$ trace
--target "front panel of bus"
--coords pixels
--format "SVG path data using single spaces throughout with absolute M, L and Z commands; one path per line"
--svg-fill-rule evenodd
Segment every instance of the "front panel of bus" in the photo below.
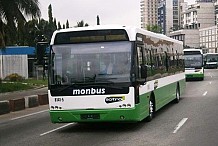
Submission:
M 112 31 L 108 31 L 90 32 L 75 32 L 78 34 L 70 33 L 64 33 L 56 36 L 56 44 L 51 46 L 49 69 L 49 104 L 51 119 L 53 123 L 64 122 L 110 121 L 126 120 L 131 121 L 138 120 L 136 115 L 134 114 L 135 106 L 135 92 L 131 82 L 132 75 L 131 72 L 133 64 L 133 53 L 134 43 L 129 41 L 126 32 L 121 30 Z M 110 40 L 103 40 L 108 38 Z
M 204 75 L 203 58 L 203 54 L 199 51 L 184 51 L 185 67 L 186 80 L 187 79 L 201 79 L 203 80 L 204 79 Z

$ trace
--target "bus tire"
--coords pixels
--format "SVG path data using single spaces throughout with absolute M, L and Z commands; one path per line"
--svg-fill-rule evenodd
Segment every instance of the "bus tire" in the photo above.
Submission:
M 152 95 L 151 98 L 149 100 L 149 114 L 147 118 L 146 119 L 147 122 L 153 121 L 152 120 L 154 117 L 155 109 L 155 105 L 154 98 Z
M 180 99 L 180 97 L 179 86 L 177 86 L 176 91 L 176 97 L 174 101 L 175 103 L 179 103 Z

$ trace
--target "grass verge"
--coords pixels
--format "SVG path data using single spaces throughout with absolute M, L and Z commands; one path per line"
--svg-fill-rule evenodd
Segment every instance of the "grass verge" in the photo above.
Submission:
M 47 86 L 47 80 L 38 80 L 32 79 L 29 79 L 25 80 L 17 82 L 8 82 L 4 81 L 6 82 L 3 81 L 1 84 L 0 82 L 0 93 L 10 92 L 24 90 L 31 89 L 39 87 Z

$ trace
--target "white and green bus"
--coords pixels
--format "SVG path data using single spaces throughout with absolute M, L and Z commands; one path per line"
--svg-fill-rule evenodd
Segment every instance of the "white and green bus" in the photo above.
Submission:
M 180 96 L 183 92 L 185 88 L 184 58 L 183 53 L 183 43 L 160 34 L 156 34 L 139 28 L 119 26 L 100 26 L 73 28 L 55 31 L 50 44 L 49 67 L 49 84 L 48 89 L 50 116 L 53 123 L 80 122 L 136 122 L 145 119 L 149 121 L 152 119 L 156 111 L 160 109 L 171 101 L 179 102 Z
M 189 48 L 191 49 L 184 49 L 185 68 L 186 80 L 204 80 L 204 61 L 203 63 L 204 58 L 203 53 L 201 49 Z

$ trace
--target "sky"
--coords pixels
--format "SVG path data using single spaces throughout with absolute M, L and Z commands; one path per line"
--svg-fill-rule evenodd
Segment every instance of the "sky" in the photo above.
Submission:
M 141 14 L 140 13 L 140 1 L 142 0 L 62 0 L 39 0 L 42 17 L 43 19 L 48 20 L 48 7 L 50 3 L 52 5 L 52 9 L 53 17 L 62 24 L 66 24 L 67 19 L 70 23 L 70 27 L 76 26 L 78 22 L 82 20 L 90 25 L 96 25 L 97 19 L 97 15 L 99 15 L 101 25 L 105 24 L 116 24 L 128 26 L 133 26 L 140 27 L 140 18 Z M 191 4 L 195 2 L 195 0 L 184 0 L 190 4 Z

